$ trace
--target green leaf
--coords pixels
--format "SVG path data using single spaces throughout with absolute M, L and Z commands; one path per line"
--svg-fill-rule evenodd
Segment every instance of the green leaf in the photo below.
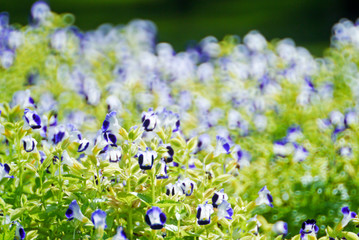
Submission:
M 357 236 L 358 235 L 352 232 L 342 232 L 343 236 L 348 240 L 359 240 L 359 237 Z
M 147 204 L 147 205 L 152 204 L 152 197 L 148 195 L 140 193 L 134 192 L 129 193 L 135 196 L 141 200 L 143 202 Z
M 194 137 L 190 139 L 187 143 L 187 148 L 189 152 L 195 151 L 194 150 L 197 146 L 198 141 L 198 137 Z

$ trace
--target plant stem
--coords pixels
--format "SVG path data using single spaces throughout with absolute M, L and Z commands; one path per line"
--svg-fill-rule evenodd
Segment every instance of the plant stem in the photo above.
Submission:
M 154 174 L 155 176 L 155 172 L 152 168 L 152 174 L 151 178 L 152 184 L 152 203 L 155 203 L 155 195 L 156 197 L 155 190 L 155 178 Z

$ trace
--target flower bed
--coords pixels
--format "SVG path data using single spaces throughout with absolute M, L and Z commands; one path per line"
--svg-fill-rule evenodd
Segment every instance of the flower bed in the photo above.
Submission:
M 291 39 L 268 42 L 259 32 L 251 31 L 242 40 L 236 36 L 229 36 L 220 41 L 210 36 L 185 51 L 176 53 L 169 43 L 156 43 L 156 26 L 149 21 L 137 20 L 121 26 L 103 25 L 94 31 L 82 32 L 73 25 L 73 16 L 69 14 L 54 14 L 44 2 L 36 2 L 31 9 L 32 23 L 23 27 L 9 25 L 7 13 L 0 13 L 0 110 L 0 239 L 154 239 L 333 239 L 358 239 L 356 227 L 359 222 L 355 212 L 359 209 L 358 193 L 359 181 L 358 177 L 359 91 L 359 27 L 349 21 L 342 21 L 334 26 L 331 45 L 322 58 L 314 58 L 305 48 L 297 47 Z

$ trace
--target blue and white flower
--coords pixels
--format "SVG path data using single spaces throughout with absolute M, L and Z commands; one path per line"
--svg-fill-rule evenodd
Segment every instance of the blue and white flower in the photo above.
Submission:
M 339 154 L 343 157 L 347 158 L 351 158 L 353 156 L 353 152 L 351 147 L 349 146 L 344 146 L 339 149 Z
M 12 100 L 10 106 L 12 107 L 16 107 L 14 106 L 18 105 L 22 108 L 24 108 L 35 107 L 35 103 L 32 97 L 31 98 L 31 93 L 29 89 L 28 89 L 24 91 L 18 91 L 13 94 Z
M 26 235 L 26 233 L 23 227 L 19 222 L 15 221 L 13 222 L 16 226 L 15 235 L 15 239 L 17 239 L 21 240 L 25 239 Z
M 157 230 L 162 229 L 164 225 L 166 222 L 167 218 L 166 216 L 159 207 L 153 206 L 152 208 L 148 210 L 145 216 L 145 220 L 148 225 L 149 225 L 151 229 Z
M 308 220 L 302 223 L 302 226 L 300 230 L 301 240 L 309 240 L 308 236 L 311 236 L 316 237 L 317 232 L 319 231 L 319 227 L 316 225 L 316 221 L 313 219 L 308 219 Z
M 67 210 L 65 214 L 68 219 L 69 220 L 73 220 L 75 218 L 80 221 L 83 222 L 87 222 L 88 219 L 83 215 L 79 206 L 76 200 L 73 200 L 70 204 L 68 209 Z
M 181 187 L 181 183 L 180 182 L 176 182 L 175 184 L 170 183 L 167 185 L 166 186 L 166 195 L 171 196 L 178 195 L 182 195 L 183 193 L 183 191 Z
M 116 116 L 118 114 L 114 111 L 107 114 L 102 126 L 102 132 L 103 136 L 106 141 L 107 142 L 111 144 L 117 144 L 118 133 L 120 128 L 120 124 L 119 126 Z
M 160 163 L 160 168 L 158 174 L 156 176 L 157 179 L 167 179 L 169 177 L 167 173 L 168 166 L 167 166 L 165 161 L 161 160 Z
M 145 150 L 147 151 L 139 151 L 137 155 L 140 168 L 143 170 L 148 170 L 152 168 L 154 161 L 157 157 L 157 153 L 158 152 L 147 149 Z
M 153 109 L 149 109 L 149 111 L 147 112 L 142 113 L 142 126 L 143 126 L 145 131 L 152 131 L 156 128 L 158 119 L 157 115 L 153 112 Z
M 239 165 L 239 167 L 246 167 L 250 165 L 251 159 L 251 154 L 247 151 L 240 149 L 237 152 L 237 162 Z
M 228 196 L 225 192 L 224 194 L 224 189 L 219 190 L 221 191 L 216 191 L 213 196 L 212 199 L 212 204 L 214 208 L 217 208 L 223 201 L 227 201 L 228 200 Z
M 115 234 L 112 238 L 112 240 L 128 240 L 128 239 L 124 230 L 122 226 L 118 227 L 117 229 L 116 236 Z
M 348 206 L 346 206 L 341 209 L 341 210 L 343 214 L 343 218 L 340 224 L 340 227 L 343 228 L 349 223 L 352 219 L 357 217 L 357 214 L 354 212 L 352 212 L 350 211 Z
M 271 207 L 273 207 L 273 203 L 272 205 L 273 199 L 270 193 L 270 192 L 265 185 L 259 192 L 258 191 L 259 196 L 256 200 L 256 205 L 260 205 L 265 204 Z
M 348 128 L 357 124 L 358 124 L 359 120 L 358 117 L 359 119 L 358 113 L 354 111 L 347 111 L 349 112 L 345 113 L 344 119 L 344 123 L 347 128 Z
M 217 142 L 216 147 L 214 153 L 214 157 L 216 157 L 220 155 L 221 154 L 229 154 L 230 152 L 230 145 L 228 141 L 224 138 L 220 136 L 217 136 L 216 138 Z
M 24 111 L 24 118 L 27 125 L 33 129 L 37 129 L 41 128 L 41 119 L 39 115 L 36 112 L 26 108 Z
M 299 162 L 303 161 L 308 157 L 309 153 L 307 149 L 302 146 L 295 143 L 293 143 L 294 149 L 293 159 L 295 162 Z
M 32 17 L 36 22 L 41 24 L 45 22 L 49 17 L 51 15 L 50 8 L 47 3 L 46 3 L 43 1 L 37 1 L 32 5 L 31 12 Z
M 281 235 L 286 235 L 288 232 L 288 224 L 286 222 L 282 221 L 278 221 L 273 225 L 272 229 L 276 234 Z
M 10 166 L 9 165 L 5 163 L 5 164 L 0 163 L 0 181 L 4 178 L 14 178 L 14 176 L 9 175 L 10 170 Z
M 106 212 L 105 212 L 100 209 L 98 209 L 92 213 L 91 220 L 96 230 L 97 229 L 103 229 L 107 228 L 106 219 Z
M 189 178 L 185 178 L 185 179 L 181 181 L 181 186 L 183 193 L 187 196 L 188 196 L 192 195 L 195 185 L 194 181 L 190 180 Z
M 67 135 L 66 128 L 64 125 L 60 125 L 53 127 L 49 129 L 49 135 L 48 133 L 49 138 L 52 142 L 52 143 L 56 145 L 61 142 L 61 141 L 65 139 L 66 135 Z
M 273 153 L 277 156 L 282 157 L 286 157 L 292 154 L 293 152 L 293 145 L 286 140 L 287 139 L 284 139 L 274 142 L 273 149 Z
M 293 143 L 297 141 L 298 140 L 303 137 L 303 134 L 301 128 L 298 126 L 293 126 L 289 128 L 288 127 L 286 139 L 288 142 L 292 142 Z
M 196 214 L 197 219 L 197 223 L 200 225 L 205 225 L 209 224 L 211 220 L 211 216 L 213 212 L 214 212 L 213 207 L 210 203 L 209 205 L 207 202 L 204 204 L 199 204 L 199 206 L 197 208 L 197 216 Z
M 167 163 L 169 163 L 173 161 L 174 151 L 170 144 L 165 144 L 167 145 L 164 145 L 167 150 L 167 151 L 163 156 L 164 161 Z
M 36 149 L 37 141 L 29 135 L 24 137 L 21 140 L 21 141 L 23 145 L 24 150 L 27 152 L 31 152 L 36 151 Z
M 83 152 L 87 150 L 90 144 L 90 143 L 87 139 L 83 138 L 79 140 L 79 146 L 77 151 L 79 152 Z
M 233 210 L 230 203 L 225 200 L 224 199 L 218 207 L 218 214 L 217 212 L 218 219 L 225 218 L 231 220 L 232 220 L 233 212 Z
M 261 227 L 262 224 L 258 221 L 257 216 L 256 214 L 255 216 L 251 218 L 246 222 L 248 222 L 247 225 L 251 222 L 254 222 L 252 221 L 256 222 L 255 226 L 251 229 L 249 231 L 254 234 L 257 235 L 260 227 Z
M 0 60 L 1 66 L 5 69 L 6 69 L 10 68 L 13 64 L 15 59 L 15 55 L 14 51 L 10 50 L 2 50 L 4 51 L 0 51 Z

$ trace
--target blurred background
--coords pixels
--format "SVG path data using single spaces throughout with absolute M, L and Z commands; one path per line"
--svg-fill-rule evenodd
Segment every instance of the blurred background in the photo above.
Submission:
M 332 26 L 342 18 L 347 18 L 353 21 L 359 17 L 359 0 L 353 0 L 218 0 L 94 0 L 63 0 L 59 1 L 48 0 L 52 11 L 59 13 L 73 13 L 76 18 L 75 25 L 84 30 L 91 30 L 104 23 L 111 23 L 115 25 L 128 23 L 130 20 L 138 18 L 151 20 L 158 26 L 158 40 L 171 43 L 177 51 L 183 50 L 191 40 L 199 41 L 206 36 L 212 35 L 220 39 L 229 34 L 235 34 L 242 38 L 245 34 L 254 29 L 258 30 L 269 40 L 276 38 L 292 38 L 298 45 L 306 47 L 316 56 L 321 56 L 325 48 L 329 47 Z M 10 12 L 10 22 L 24 25 L 28 22 L 31 5 L 36 1 L 33 0 L 0 0 L 0 12 L 5 11 Z

